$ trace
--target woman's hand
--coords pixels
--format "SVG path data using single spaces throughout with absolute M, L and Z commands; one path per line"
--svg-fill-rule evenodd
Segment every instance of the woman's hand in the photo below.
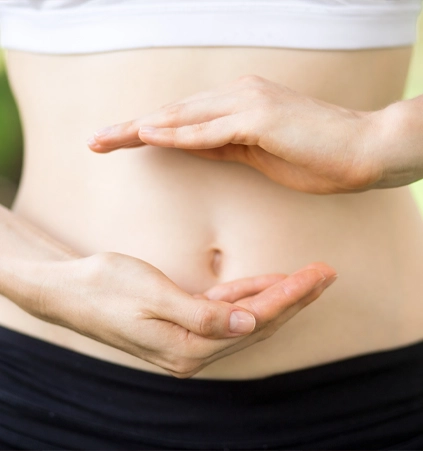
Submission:
M 103 153 L 122 147 L 131 147 L 146 144 L 157 146 L 182 148 L 193 154 L 210 159 L 241 162 L 255 168 L 276 182 L 300 191 L 322 194 L 361 191 L 373 188 L 383 188 L 404 185 L 423 177 L 423 159 L 420 154 L 420 169 L 416 168 L 415 158 L 410 157 L 407 146 L 411 142 L 409 134 L 398 130 L 399 118 L 395 105 L 379 112 L 367 113 L 346 109 L 296 93 L 285 87 L 255 76 L 246 76 L 220 89 L 201 93 L 167 106 L 146 117 L 99 131 L 89 143 L 92 150 Z M 395 129 L 396 136 L 391 136 Z
M 317 298 L 336 278 L 334 270 L 323 263 L 313 264 L 294 274 L 287 276 L 278 274 L 249 278 L 213 287 L 205 293 L 191 296 L 179 288 L 157 269 L 138 259 L 117 253 L 102 253 L 89 257 L 57 262 L 46 262 L 26 263 L 25 268 L 19 268 L 25 272 L 27 286 L 31 288 L 31 280 L 38 281 L 43 278 L 42 288 L 23 290 L 20 296 L 27 296 L 31 301 L 21 299 L 17 304 L 26 306 L 30 313 L 42 319 L 65 327 L 157 365 L 178 377 L 189 377 L 214 361 L 269 337 L 284 323 Z

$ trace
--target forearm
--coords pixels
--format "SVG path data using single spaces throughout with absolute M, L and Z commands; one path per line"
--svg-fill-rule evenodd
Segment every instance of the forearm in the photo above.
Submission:
M 54 263 L 78 257 L 76 253 L 64 245 L 56 241 L 40 230 L 2 206 L 0 206 L 0 294 L 6 296 L 22 308 L 35 316 L 42 317 L 43 306 L 39 305 L 40 291 L 50 273 Z
M 73 258 L 77 256 L 75 252 L 63 244 L 58 242 L 36 227 L 6 208 L 0 205 L 0 261 L 12 259 L 40 261 L 41 260 L 61 260 Z

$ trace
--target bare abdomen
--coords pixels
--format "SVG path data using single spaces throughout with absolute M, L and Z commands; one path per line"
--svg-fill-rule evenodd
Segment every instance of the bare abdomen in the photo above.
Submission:
M 422 223 L 406 189 L 373 192 L 354 195 L 315 196 L 291 191 L 270 181 L 254 170 L 234 163 L 211 162 L 188 155 L 179 150 L 144 148 L 125 150 L 106 155 L 92 154 L 84 142 L 97 127 L 134 118 L 176 98 L 246 73 L 256 73 L 312 95 L 347 106 L 364 109 L 378 108 L 395 99 L 402 87 L 408 50 L 394 51 L 389 60 L 386 53 L 334 53 L 285 51 L 240 49 L 229 55 L 226 49 L 178 49 L 163 51 L 145 51 L 78 57 L 47 57 L 14 53 L 9 57 L 12 79 L 21 107 L 26 133 L 26 159 L 23 179 L 15 210 L 55 237 L 86 255 L 101 251 L 114 251 L 136 256 L 156 266 L 189 293 L 201 292 L 216 283 L 252 275 L 277 272 L 289 273 L 313 261 L 326 261 L 339 271 L 339 280 L 321 298 L 290 321 L 272 338 L 205 368 L 200 377 L 256 377 L 320 363 L 364 352 L 400 345 L 423 336 L 423 314 L 418 313 L 419 292 L 423 290 L 419 267 L 423 254 Z M 149 370 L 157 370 L 150 365 L 60 328 L 43 323 L 18 310 L 3 299 L 1 323 L 88 354 Z M 374 73 L 383 74 L 383 82 L 372 90 Z M 179 60 L 176 72 L 171 74 L 164 69 Z M 363 75 L 363 68 L 354 69 L 358 63 L 368 65 L 368 75 Z M 342 91 L 341 86 L 350 79 L 351 89 Z M 340 70 L 350 60 L 350 72 Z M 188 71 L 195 65 L 202 68 L 202 72 Z M 392 72 L 385 72 L 387 65 L 392 65 Z M 308 78 L 313 67 L 313 79 Z

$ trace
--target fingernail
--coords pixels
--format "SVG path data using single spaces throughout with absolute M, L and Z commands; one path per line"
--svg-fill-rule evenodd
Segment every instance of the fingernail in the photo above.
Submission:
M 96 145 L 96 142 L 94 138 L 89 138 L 87 141 L 88 146 L 92 146 Z
M 250 333 L 255 329 L 256 322 L 255 317 L 251 314 L 245 312 L 239 311 L 233 311 L 230 316 L 229 328 L 230 332 L 242 335 Z
M 96 131 L 94 134 L 97 137 L 104 137 L 111 133 L 111 132 L 113 129 L 114 128 L 109 126 Z
M 317 281 L 314 286 L 313 289 L 316 289 L 322 286 L 326 281 L 327 280 L 325 276 L 322 273 L 322 278 Z
M 149 126 L 144 126 L 146 127 L 141 127 L 139 130 L 139 134 L 152 134 L 156 132 L 157 128 Z
M 338 276 L 339 275 L 335 274 L 324 281 L 323 285 L 325 289 L 329 287 L 331 285 L 337 280 Z

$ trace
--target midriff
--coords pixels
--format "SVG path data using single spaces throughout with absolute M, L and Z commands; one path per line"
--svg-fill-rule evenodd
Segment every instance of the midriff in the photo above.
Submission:
M 187 154 L 180 150 L 147 147 L 121 150 L 103 156 L 90 152 L 85 141 L 99 127 L 136 118 L 178 98 L 231 81 L 240 75 L 255 74 L 286 85 L 295 90 L 340 105 L 361 110 L 379 109 L 401 97 L 410 57 L 410 48 L 342 52 L 300 51 L 280 49 L 206 48 L 198 49 L 152 49 L 79 56 L 51 56 L 8 52 L 8 71 L 20 109 L 25 135 L 25 164 L 19 192 L 13 210 L 84 256 L 107 250 L 135 256 L 154 265 L 188 293 L 202 292 L 214 284 L 247 276 L 277 272 L 288 273 L 314 261 L 324 261 L 336 268 L 340 279 L 314 303 L 288 322 L 272 338 L 212 364 L 195 377 L 215 378 L 253 378 L 289 371 L 364 353 L 406 345 L 423 338 L 422 292 L 423 222 L 407 188 L 343 195 L 318 196 L 296 192 L 278 185 L 252 169 L 239 164 L 207 161 Z M 152 372 L 164 372 L 160 368 L 60 327 L 45 323 L 28 315 L 5 298 L 0 298 L 0 324 L 88 355 Z

